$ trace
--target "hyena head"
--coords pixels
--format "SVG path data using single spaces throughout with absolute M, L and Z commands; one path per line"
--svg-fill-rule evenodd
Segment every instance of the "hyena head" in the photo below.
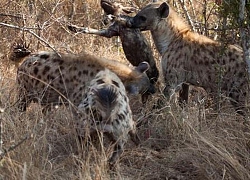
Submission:
M 80 137 L 83 136 L 84 138 L 84 129 L 86 129 L 84 126 L 88 124 L 90 128 L 90 134 L 100 131 L 106 134 L 109 134 L 109 136 L 115 145 L 114 150 L 110 159 L 109 160 L 110 165 L 114 166 L 122 153 L 125 145 L 130 135 L 133 141 L 137 144 L 140 140 L 136 138 L 136 127 L 132 117 L 132 112 L 129 105 L 129 100 L 124 86 L 120 78 L 114 73 L 107 69 L 106 69 L 97 73 L 97 74 L 93 80 L 91 80 L 86 96 L 80 104 L 79 103 L 78 109 L 82 117 L 79 122 L 79 125 L 77 129 Z
M 128 93 L 131 94 L 144 94 L 146 91 L 152 94 L 155 92 L 155 88 L 154 86 L 150 81 L 147 75 L 146 76 L 146 72 L 149 68 L 150 67 L 148 63 L 146 62 L 141 62 L 138 66 L 137 65 L 133 71 L 132 70 L 133 76 L 131 73 L 131 78 L 122 79 L 122 77 L 120 76 Z
M 23 42 L 19 43 L 15 43 L 12 47 L 11 53 L 9 59 L 14 62 L 16 63 L 20 63 L 22 60 L 24 58 L 30 54 L 32 52 L 29 49 L 29 45 L 26 44 L 26 42 Z
M 139 28 L 142 30 L 154 30 L 158 25 L 160 21 L 168 17 L 170 9 L 169 5 L 165 2 L 155 2 L 153 3 L 152 3 L 143 8 L 142 10 L 138 12 L 136 16 L 132 18 L 127 22 L 127 26 L 131 28 Z
M 87 100 L 92 101 L 94 102 L 89 102 L 89 104 L 92 104 L 104 120 L 107 120 L 115 114 L 117 113 L 117 109 L 119 109 L 119 103 L 127 103 L 127 99 L 123 100 L 126 98 L 126 92 L 124 85 L 116 74 L 107 69 L 100 71 L 90 83 L 89 88 L 87 95 L 87 98 L 93 98 Z M 122 102 L 125 101 L 126 100 L 126 102 Z

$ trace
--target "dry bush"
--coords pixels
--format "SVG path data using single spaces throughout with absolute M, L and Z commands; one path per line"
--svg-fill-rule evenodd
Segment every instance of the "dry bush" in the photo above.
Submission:
M 62 106 L 44 115 L 41 108 L 38 104 L 32 104 L 27 112 L 19 112 L 15 104 L 18 100 L 15 83 L 16 69 L 8 60 L 8 54 L 14 42 L 21 39 L 29 43 L 33 52 L 43 50 L 52 50 L 45 44 L 45 40 L 52 47 L 59 51 L 77 53 L 85 50 L 98 55 L 126 61 L 121 46 L 116 43 L 117 38 L 108 39 L 100 37 L 82 34 L 74 35 L 66 29 L 68 23 L 96 28 L 103 28 L 102 20 L 102 12 L 98 0 L 52 0 L 22 0 L 16 1 L 2 0 L 0 7 L 0 22 L 27 28 L 41 37 L 44 41 L 37 38 L 29 32 L 0 25 L 1 44 L 0 49 L 0 120 L 2 124 L 0 151 L 9 150 L 0 157 L 0 179 L 97 179 L 143 179 L 147 180 L 160 179 L 196 180 L 212 179 L 250 179 L 250 130 L 249 123 L 240 116 L 234 113 L 233 108 L 226 102 L 222 104 L 220 114 L 212 110 L 196 97 L 193 103 L 182 109 L 174 103 L 168 104 L 164 102 L 162 106 L 158 107 L 158 101 L 163 97 L 160 91 L 153 95 L 146 104 L 142 104 L 139 98 L 131 96 L 131 106 L 134 114 L 134 118 L 139 124 L 138 133 L 142 143 L 137 148 L 130 140 L 121 158 L 115 174 L 109 171 L 106 162 L 112 151 L 112 146 L 107 142 L 105 146 L 98 146 L 98 142 L 80 144 L 74 128 L 74 121 L 70 108 Z M 193 5 L 187 2 L 186 6 L 192 18 L 196 20 L 195 28 L 201 33 L 206 34 L 213 38 L 221 35 L 216 31 L 210 30 L 214 22 L 219 23 L 217 8 L 212 1 L 208 1 L 207 7 L 199 1 L 193 1 Z M 133 0 L 135 1 L 125 1 L 128 5 L 132 4 L 142 8 L 148 1 Z M 180 14 L 186 16 L 179 1 L 171 1 Z M 209 15 L 205 23 L 202 12 L 205 6 Z M 230 42 L 239 42 L 236 37 Z M 159 57 L 156 51 L 154 56 Z

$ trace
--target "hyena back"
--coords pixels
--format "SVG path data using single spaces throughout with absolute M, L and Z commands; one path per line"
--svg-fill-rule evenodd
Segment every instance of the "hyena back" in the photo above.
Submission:
M 130 67 L 120 62 L 99 57 L 86 53 L 85 52 L 77 55 L 69 54 L 58 54 L 54 52 L 39 52 L 28 57 L 19 67 L 17 73 L 17 81 L 20 87 L 19 90 L 20 97 L 22 97 L 20 105 L 20 110 L 25 110 L 31 101 L 39 102 L 42 105 L 58 104 L 70 102 L 75 105 L 79 104 L 84 94 L 89 83 L 95 76 L 98 72 L 106 68 L 116 73 L 123 82 L 128 92 L 136 94 L 139 93 L 143 93 L 149 88 L 150 84 L 149 80 L 145 73 L 144 73 L 149 67 L 148 63 L 144 62 L 136 67 Z
M 106 69 L 99 72 L 93 80 L 91 81 L 86 94 L 86 98 L 82 101 L 78 107 L 80 114 L 82 114 L 81 122 L 78 123 L 83 123 L 83 127 L 79 126 L 78 128 L 78 132 L 80 136 L 84 136 L 84 130 L 87 128 L 89 128 L 90 135 L 95 134 L 98 132 L 108 133 L 111 140 L 115 145 L 113 153 L 109 161 L 110 164 L 114 165 L 123 151 L 125 143 L 126 143 L 130 135 L 133 141 L 137 144 L 140 142 L 136 135 L 136 127 L 132 117 L 132 112 L 129 105 L 129 100 L 127 96 L 125 88 L 118 76 L 109 70 Z
M 163 74 L 166 85 L 164 92 L 168 98 L 177 87 L 183 83 L 186 83 L 202 87 L 207 91 L 212 93 L 215 97 L 221 91 L 231 98 L 232 103 L 239 112 L 245 113 L 246 101 L 248 95 L 249 87 L 248 80 L 247 65 L 243 58 L 243 53 L 241 49 L 233 45 L 224 45 L 205 36 L 192 32 L 189 27 L 166 2 L 156 2 L 148 5 L 144 8 L 133 18 L 127 23 L 128 26 L 134 28 L 139 28 L 142 30 L 150 30 L 157 49 L 162 57 L 162 61 L 161 61 Z

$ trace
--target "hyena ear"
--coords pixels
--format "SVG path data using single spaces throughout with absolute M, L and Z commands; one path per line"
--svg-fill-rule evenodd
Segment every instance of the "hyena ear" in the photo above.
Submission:
M 145 62 L 141 62 L 136 68 L 136 70 L 142 73 L 143 73 L 148 70 L 150 66 L 149 66 L 148 62 L 144 61 Z
M 165 2 L 164 2 L 159 6 L 161 7 L 157 8 L 157 10 L 161 18 L 165 18 L 168 17 L 169 13 L 169 7 L 167 3 Z

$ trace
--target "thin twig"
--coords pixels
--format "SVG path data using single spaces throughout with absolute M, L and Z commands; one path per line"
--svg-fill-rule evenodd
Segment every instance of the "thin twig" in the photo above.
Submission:
M 56 50 L 55 48 L 51 46 L 48 42 L 41 37 L 36 34 L 36 33 L 31 30 L 30 29 L 30 28 L 25 27 L 21 27 L 9 24 L 4 23 L 0 23 L 0 25 L 7 27 L 21 30 L 29 33 L 36 37 L 37 39 L 41 41 L 47 46 L 53 50 L 59 57 L 60 55 Z
M 20 141 L 15 144 L 11 146 L 7 149 L 2 149 L 4 150 L 0 152 L 0 156 L 1 158 L 5 156 L 6 154 L 15 149 L 19 146 L 26 140 L 31 136 L 28 134 L 24 136 Z
M 24 16 L 18 15 L 14 15 L 10 14 L 0 13 L 0 16 L 2 16 L 12 17 L 20 19 Z
M 186 6 L 184 2 L 184 0 L 179 0 L 179 2 L 181 5 L 187 19 L 193 31 L 195 31 L 194 25 L 193 21 L 190 16 Z

